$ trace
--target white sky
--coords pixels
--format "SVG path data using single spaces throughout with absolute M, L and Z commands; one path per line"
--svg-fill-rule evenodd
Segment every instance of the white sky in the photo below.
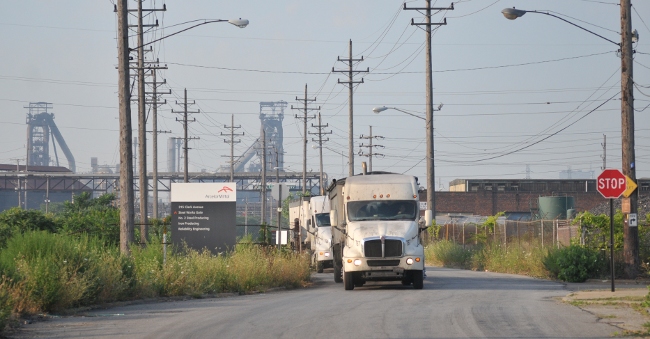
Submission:
M 373 106 L 393 106 L 425 116 L 425 32 L 409 23 L 423 21 L 421 13 L 401 10 L 403 2 L 382 0 L 274 1 L 145 0 L 145 9 L 167 5 L 167 12 L 154 14 L 165 29 L 148 35 L 145 40 L 172 33 L 189 25 L 170 26 L 196 19 L 248 18 L 251 24 L 243 30 L 226 23 L 205 25 L 169 38 L 155 45 L 155 55 L 170 68 L 160 74 L 174 94 L 167 96 L 168 104 L 159 109 L 159 129 L 174 131 L 159 137 L 159 170 L 166 170 L 166 138 L 182 135 L 182 127 L 170 109 L 178 110 L 184 87 L 202 113 L 193 115 L 190 135 L 201 138 L 190 143 L 190 171 L 214 170 L 228 162 L 230 149 L 221 136 L 234 113 L 238 133 L 245 132 L 234 153 L 241 154 L 259 136 L 259 102 L 283 100 L 298 107 L 296 96 L 303 97 L 306 84 L 332 134 L 324 152 L 325 171 L 333 178 L 348 176 L 348 88 L 336 83 L 347 76 L 329 71 L 346 68 L 336 57 L 348 58 L 348 41 L 352 39 L 354 58 L 365 57 L 355 68 L 371 70 L 356 89 L 354 100 L 354 132 L 355 154 L 372 124 L 374 134 L 386 139 L 373 141 L 386 147 L 374 151 L 386 157 L 373 157 L 373 169 L 417 175 L 425 185 L 425 131 L 423 121 L 394 110 L 373 114 Z M 448 21 L 433 33 L 433 65 L 434 103 L 445 105 L 434 117 L 436 187 L 448 188 L 448 183 L 455 178 L 525 179 L 528 164 L 532 179 L 558 178 L 561 170 L 601 171 L 604 133 L 607 137 L 607 167 L 621 168 L 620 62 L 613 44 L 552 17 L 531 13 L 514 21 L 506 20 L 499 11 L 506 7 L 550 11 L 616 42 L 620 41 L 620 11 L 616 0 L 457 0 L 454 11 L 443 11 L 433 17 L 432 22 Z M 55 121 L 76 159 L 78 172 L 90 172 L 90 157 L 98 157 L 100 164 L 114 165 L 118 160 L 118 125 L 116 19 L 112 1 L 4 0 L 0 14 L 0 58 L 0 107 L 0 163 L 15 163 L 16 158 L 25 158 L 26 128 L 25 119 L 29 102 L 44 101 L 54 104 Z M 640 36 L 634 66 L 637 177 L 650 177 L 650 2 L 637 0 L 633 2 L 632 22 Z M 302 172 L 302 123 L 293 117 L 299 111 L 287 109 L 284 121 L 285 169 Z M 318 171 L 318 149 L 308 148 L 308 170 Z M 407 2 L 408 7 L 423 7 L 425 0 Z M 366 157 L 355 157 L 356 173 Z M 137 127 L 136 105 L 132 106 L 133 126 Z M 437 7 L 448 7 L 451 2 L 433 1 Z M 59 150 L 62 167 L 68 165 Z

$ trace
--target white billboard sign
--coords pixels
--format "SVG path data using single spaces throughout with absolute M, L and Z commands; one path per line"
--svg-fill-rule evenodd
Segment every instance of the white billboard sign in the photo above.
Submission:
M 236 202 L 236 183 L 227 182 L 229 183 L 171 183 L 171 202 Z

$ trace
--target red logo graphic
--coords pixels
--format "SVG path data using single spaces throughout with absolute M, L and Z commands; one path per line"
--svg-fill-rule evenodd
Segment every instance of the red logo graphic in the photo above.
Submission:
M 233 192 L 233 191 L 230 187 L 224 186 L 224 187 L 217 192 L 217 193 L 224 192 Z

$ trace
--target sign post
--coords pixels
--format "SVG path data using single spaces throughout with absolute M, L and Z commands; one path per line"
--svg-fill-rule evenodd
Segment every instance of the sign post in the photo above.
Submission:
M 610 255 L 611 277 L 611 291 L 615 293 L 615 286 L 614 279 L 615 281 L 614 266 L 614 230 L 613 219 L 614 213 L 613 204 L 613 200 L 619 198 L 627 189 L 627 178 L 619 169 L 605 169 L 597 178 L 597 191 L 605 198 L 609 199 L 610 205 Z

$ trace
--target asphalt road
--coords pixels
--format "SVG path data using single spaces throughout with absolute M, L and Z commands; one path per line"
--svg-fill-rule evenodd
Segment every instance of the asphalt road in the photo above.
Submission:
M 277 338 L 607 338 L 621 329 L 599 322 L 596 316 L 558 300 L 570 292 L 563 284 L 515 275 L 439 268 L 428 268 L 423 290 L 415 290 L 398 283 L 369 283 L 352 291 L 345 291 L 342 284 L 333 283 L 332 273 L 313 274 L 313 287 L 287 291 L 278 291 L 251 295 L 138 304 L 88 311 L 72 316 L 56 317 L 26 325 L 10 338 Z

